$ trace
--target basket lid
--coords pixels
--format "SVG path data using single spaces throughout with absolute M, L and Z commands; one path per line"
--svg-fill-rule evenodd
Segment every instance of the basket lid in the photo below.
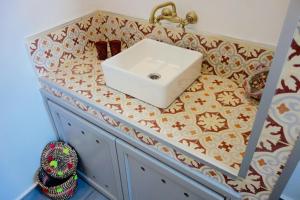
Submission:
M 54 178 L 61 179 L 67 178 L 76 172 L 76 171 L 78 160 L 76 152 L 73 148 L 64 142 L 51 142 L 47 144 L 43 150 L 41 158 L 41 165 L 45 172 L 50 176 Z

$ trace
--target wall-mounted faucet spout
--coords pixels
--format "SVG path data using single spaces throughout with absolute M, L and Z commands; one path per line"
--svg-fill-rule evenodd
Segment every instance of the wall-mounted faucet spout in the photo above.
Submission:
M 186 14 L 186 18 L 184 19 L 177 16 L 176 6 L 175 3 L 171 2 L 165 2 L 153 8 L 153 9 L 150 15 L 149 22 L 153 24 L 160 23 L 161 20 L 167 20 L 174 23 L 178 23 L 180 27 L 181 27 L 184 29 L 186 25 L 190 24 L 194 24 L 196 23 L 198 19 L 197 14 L 193 11 L 191 11 Z M 156 14 L 159 9 L 163 9 L 161 11 L 161 15 L 157 16 L 156 15 Z M 168 8 L 169 6 L 173 9 Z

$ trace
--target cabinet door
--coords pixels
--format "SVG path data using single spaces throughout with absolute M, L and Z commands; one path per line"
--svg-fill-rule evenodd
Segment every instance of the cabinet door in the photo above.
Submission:
M 70 144 L 77 151 L 79 158 L 79 170 L 84 173 L 84 175 L 88 177 L 90 183 L 94 186 L 101 192 L 110 198 L 118 200 L 123 199 L 117 157 L 115 142 L 117 139 L 102 129 L 97 127 L 83 119 L 61 107 L 56 104 L 49 101 L 48 104 L 58 132 L 60 139 Z
M 124 198 L 127 200 L 195 200 L 217 200 L 224 199 L 224 197 L 210 189 L 194 181 L 164 164 L 129 145 L 117 139 L 117 149 L 122 182 Z

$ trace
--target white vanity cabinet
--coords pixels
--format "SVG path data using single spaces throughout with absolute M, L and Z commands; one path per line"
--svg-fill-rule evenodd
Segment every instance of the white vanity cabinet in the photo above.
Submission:
M 47 99 L 46 103 L 55 128 L 60 139 L 68 143 L 75 148 L 79 156 L 79 169 L 82 173 L 83 178 L 91 184 L 98 190 L 110 199 L 117 200 L 211 200 L 232 199 L 226 195 L 225 196 L 211 188 L 218 188 L 212 185 L 210 188 L 184 175 L 180 172 L 172 168 L 155 158 L 143 152 L 140 146 L 140 150 L 124 141 L 117 138 L 118 134 L 114 133 L 112 134 L 95 125 L 80 116 Z
M 137 149 L 117 139 L 117 149 L 121 174 L 124 198 L 126 200 L 220 200 L 225 198 L 217 193 L 207 188 L 160 162 Z
M 83 119 L 61 107 L 49 101 L 48 103 L 52 117 L 60 139 L 68 143 L 77 150 L 79 158 L 79 169 L 86 177 L 91 184 L 97 189 L 111 199 L 118 200 L 123 199 L 116 151 L 115 144 L 116 138 L 102 129 L 97 127 Z

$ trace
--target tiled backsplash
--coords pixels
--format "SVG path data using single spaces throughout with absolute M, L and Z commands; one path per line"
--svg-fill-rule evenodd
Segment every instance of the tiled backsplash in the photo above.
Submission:
M 39 35 L 32 37 L 31 54 L 38 65 L 35 67 L 41 76 L 44 70 L 55 70 L 59 65 L 59 58 L 63 56 L 68 56 L 85 51 L 85 47 L 88 41 L 109 40 L 117 39 L 122 41 L 122 47 L 127 48 L 146 37 L 182 47 L 199 51 L 203 53 L 204 57 L 202 69 L 202 74 L 212 74 L 227 78 L 241 84 L 244 79 L 250 75 L 256 72 L 256 67 L 262 64 L 266 67 L 270 67 L 274 53 L 273 48 L 263 45 L 250 42 L 237 40 L 222 36 L 203 34 L 186 33 L 179 29 L 172 29 L 150 24 L 144 21 L 105 12 L 95 12 L 94 14 L 84 17 L 76 22 L 56 29 L 46 35 Z

